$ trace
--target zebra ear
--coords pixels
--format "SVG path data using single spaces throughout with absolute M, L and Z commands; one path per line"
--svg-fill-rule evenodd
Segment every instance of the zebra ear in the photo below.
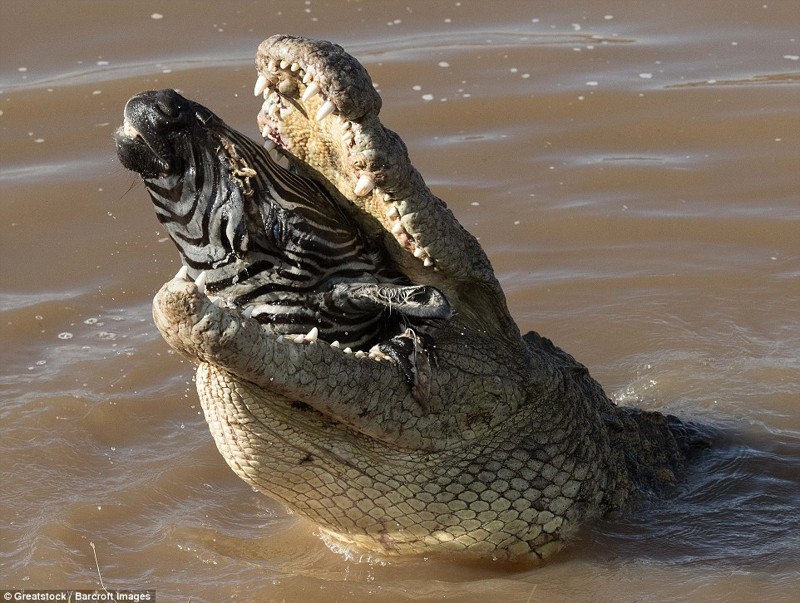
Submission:
M 406 286 L 387 283 L 340 283 L 334 286 L 333 295 L 334 302 L 342 306 L 348 306 L 353 309 L 368 312 L 373 312 L 377 310 L 390 310 L 415 318 L 447 320 L 452 317 L 453 311 L 448 301 L 442 292 L 431 286 L 422 285 Z

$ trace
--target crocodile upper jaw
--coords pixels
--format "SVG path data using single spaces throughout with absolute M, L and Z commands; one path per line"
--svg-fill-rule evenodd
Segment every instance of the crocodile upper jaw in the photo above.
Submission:
M 460 318 L 474 328 L 487 330 L 510 346 L 520 348 L 520 333 L 508 311 L 505 298 L 488 259 L 476 239 L 463 228 L 443 202 L 432 193 L 410 161 L 406 147 L 398 135 L 384 127 L 378 117 L 381 101 L 364 67 L 337 44 L 277 34 L 262 42 L 257 51 L 256 66 L 259 75 L 253 92 L 264 99 L 258 118 L 259 127 L 268 145 L 285 154 L 294 169 L 319 180 L 341 199 L 366 232 L 379 237 L 395 263 L 414 283 L 432 285 L 443 292 Z

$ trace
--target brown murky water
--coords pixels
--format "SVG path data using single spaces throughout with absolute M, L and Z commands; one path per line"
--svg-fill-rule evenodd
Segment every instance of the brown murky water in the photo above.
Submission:
M 796 0 L 673 2 L 364 1 L 158 2 L 5 2 L 0 6 L 0 225 L 2 351 L 0 355 L 0 588 L 93 588 L 99 585 L 97 565 L 107 588 L 155 588 L 161 601 L 553 601 L 789 601 L 800 586 L 800 13 Z M 583 361 L 616 399 L 711 423 L 724 434 L 675 500 L 653 503 L 618 521 L 587 527 L 557 560 L 536 570 L 424 560 L 359 561 L 328 550 L 309 525 L 249 488 L 231 473 L 213 446 L 194 393 L 191 367 L 169 352 L 150 321 L 150 298 L 177 267 L 177 254 L 159 229 L 144 188 L 116 161 L 112 139 L 127 97 L 143 89 L 174 87 L 209 106 L 237 128 L 256 137 L 252 57 L 260 40 L 279 31 L 341 42 L 368 66 L 385 99 L 384 121 L 403 136 L 421 173 L 488 250 L 522 329 L 538 329 Z

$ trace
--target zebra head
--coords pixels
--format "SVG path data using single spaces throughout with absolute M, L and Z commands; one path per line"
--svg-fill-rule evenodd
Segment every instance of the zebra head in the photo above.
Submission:
M 412 329 L 423 332 L 452 314 L 445 296 L 432 286 L 412 284 L 402 273 L 394 269 L 380 246 L 370 239 L 327 189 L 312 179 L 296 175 L 277 163 L 265 148 L 231 128 L 206 107 L 185 98 L 172 89 L 139 93 L 126 103 L 124 124 L 116 133 L 117 150 L 122 165 L 140 174 L 155 206 L 157 217 L 180 252 L 183 274 L 199 280 L 219 304 L 240 309 L 257 320 L 270 332 L 279 335 L 311 332 L 328 341 L 359 348 L 375 344 Z
M 172 90 L 144 92 L 132 98 L 126 105 L 124 125 L 117 134 L 118 154 L 123 165 L 141 175 L 155 205 L 157 217 L 179 249 L 184 264 L 194 276 L 205 270 L 218 271 L 244 257 L 250 245 L 245 209 L 246 195 L 251 195 L 247 168 L 239 158 L 231 130 L 207 109 L 184 98 Z

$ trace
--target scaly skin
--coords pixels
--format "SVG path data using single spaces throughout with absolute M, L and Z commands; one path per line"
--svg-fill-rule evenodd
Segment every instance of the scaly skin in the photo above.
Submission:
M 179 276 L 164 285 L 154 300 L 154 321 L 169 344 L 198 365 L 197 387 L 208 424 L 222 456 L 242 479 L 319 525 L 328 537 L 348 547 L 380 555 L 449 553 L 505 559 L 544 560 L 560 548 L 571 530 L 584 520 L 622 510 L 638 492 L 672 487 L 684 469 L 691 438 L 678 419 L 616 407 L 580 363 L 534 332 L 521 338 L 489 262 L 478 243 L 431 192 L 410 163 L 403 142 L 377 120 L 381 103 L 364 68 L 335 44 L 276 35 L 260 45 L 255 63 L 261 77 L 256 92 L 267 99 L 257 120 L 266 138 L 275 142 L 297 172 L 317 178 L 356 217 L 362 230 L 381 241 L 395 264 L 413 283 L 434 285 L 446 295 L 456 315 L 433 334 L 427 350 L 420 348 L 413 362 L 423 391 L 413 392 L 397 360 L 345 353 L 320 338 L 274 337 L 240 311 L 214 305 L 192 281 Z

